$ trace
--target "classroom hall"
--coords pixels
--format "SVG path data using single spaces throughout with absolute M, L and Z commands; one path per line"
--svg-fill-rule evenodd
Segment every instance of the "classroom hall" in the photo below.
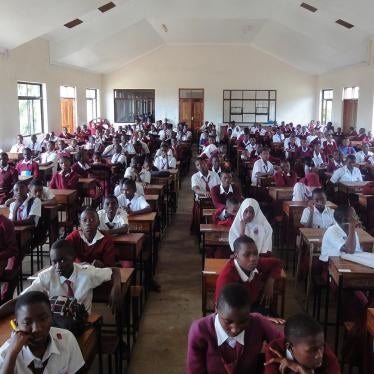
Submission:
M 179 374 L 273 374 L 280 373 L 323 374 L 374 374 L 374 27 L 371 20 L 374 6 L 369 0 L 232 0 L 110 0 L 1 0 L 0 5 L 0 373 Z

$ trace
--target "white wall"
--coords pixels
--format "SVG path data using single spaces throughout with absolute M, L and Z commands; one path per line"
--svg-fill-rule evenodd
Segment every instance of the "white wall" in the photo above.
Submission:
M 17 81 L 26 81 L 44 83 L 46 84 L 47 99 L 47 113 L 48 121 L 46 131 L 54 130 L 59 132 L 61 128 L 60 121 L 60 96 L 59 89 L 61 85 L 67 85 L 76 86 L 77 90 L 77 112 L 78 124 L 86 122 L 86 109 L 85 88 L 99 88 L 101 91 L 102 75 L 90 73 L 78 69 L 68 68 L 50 64 L 48 42 L 42 39 L 37 39 L 30 42 L 10 51 L 9 56 L 0 56 L 0 148 L 7 150 L 10 144 L 14 144 L 16 136 L 19 132 L 19 119 L 17 89 Z
M 166 117 L 174 123 L 178 122 L 178 102 L 179 88 L 205 88 L 204 118 L 220 124 L 223 119 L 223 89 L 277 89 L 277 118 L 278 122 L 283 120 L 304 123 L 310 122 L 316 112 L 316 102 L 315 97 L 317 77 L 300 71 L 256 49 L 246 46 L 165 46 L 139 59 L 117 71 L 103 76 L 103 89 L 105 93 L 105 111 L 108 119 L 114 121 L 113 89 L 155 89 L 156 119 L 162 119 Z
M 332 122 L 335 124 L 340 126 L 342 121 L 342 110 L 343 112 L 342 99 L 343 89 L 346 87 L 350 87 L 359 86 L 359 95 L 357 119 L 357 128 L 363 127 L 367 130 L 372 130 L 373 112 L 374 84 L 374 67 L 366 65 L 359 65 L 323 74 L 318 77 L 317 90 L 316 97 L 319 97 L 321 89 L 334 89 L 334 94 L 332 110 Z M 319 104 L 317 110 L 315 117 L 319 119 Z

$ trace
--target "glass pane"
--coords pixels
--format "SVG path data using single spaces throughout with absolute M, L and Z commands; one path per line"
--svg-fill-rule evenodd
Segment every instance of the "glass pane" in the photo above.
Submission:
M 27 96 L 27 84 L 20 83 L 19 82 L 17 87 L 18 89 L 18 96 Z
M 191 90 L 191 98 L 203 98 L 204 96 L 204 91 L 202 90 Z
M 359 87 L 354 87 L 353 90 L 353 97 L 354 99 L 358 99 L 359 97 Z
M 191 98 L 191 90 L 187 89 L 181 89 L 180 92 L 180 98 Z
M 243 117 L 243 122 L 250 123 L 254 123 L 255 121 L 255 114 L 244 114 Z
M 247 100 L 248 101 L 243 101 L 243 113 L 255 113 L 255 101 L 251 101 Z
M 20 133 L 25 136 L 30 135 L 36 133 L 42 133 L 42 121 L 41 108 L 41 104 L 40 100 L 19 100 L 19 107 L 20 129 Z
M 266 99 L 266 101 L 269 97 L 269 92 L 267 91 L 256 91 L 256 97 L 257 101 L 258 99 L 262 100 Z
M 86 98 L 88 98 L 95 99 L 96 97 L 96 90 L 94 89 L 86 89 Z
M 231 100 L 231 113 L 234 114 L 241 114 L 242 112 L 242 101 L 240 100 Z
M 266 115 L 256 115 L 256 122 L 263 123 L 267 123 L 268 121 L 268 116 Z
M 41 96 L 40 87 L 39 85 L 33 85 L 29 84 L 28 87 L 28 95 L 26 96 L 39 97 Z
M 326 101 L 326 108 L 325 121 L 326 123 L 331 121 L 332 119 L 332 101 L 328 100 L 330 101 Z
M 75 87 L 67 86 L 60 86 L 60 97 L 67 98 L 75 98 Z
M 230 99 L 230 91 L 228 90 L 224 90 L 223 93 L 224 99 Z
M 256 95 L 256 91 L 243 91 L 243 99 L 252 99 L 254 100 Z
M 269 120 L 273 122 L 276 120 L 276 102 L 274 101 L 270 101 L 269 106 Z
M 242 91 L 231 91 L 231 99 L 242 99 Z
M 240 123 L 242 122 L 242 115 L 231 115 L 231 120 L 233 120 Z
M 272 100 L 276 100 L 276 91 L 272 90 L 271 92 L 270 90 L 270 99 Z
M 224 104 L 223 113 L 224 113 L 223 118 L 224 116 L 224 122 L 229 122 L 230 120 L 230 101 L 228 100 L 224 100 Z
M 268 106 L 269 102 L 267 101 L 256 101 L 256 114 L 267 114 L 268 112 Z

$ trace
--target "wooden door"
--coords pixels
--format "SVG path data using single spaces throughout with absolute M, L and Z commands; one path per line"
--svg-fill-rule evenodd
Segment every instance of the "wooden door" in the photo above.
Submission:
M 190 129 L 191 127 L 192 110 L 191 99 L 184 99 L 180 98 L 179 105 L 179 122 L 185 122 L 188 126 Z
M 192 131 L 194 133 L 199 130 L 202 124 L 204 113 L 203 115 L 204 104 L 204 100 L 200 98 L 199 99 L 181 98 L 179 100 L 179 122 L 185 122 Z
M 344 100 L 343 101 L 343 119 L 342 123 L 343 127 L 343 132 L 348 132 L 350 126 L 356 127 L 357 121 L 357 114 L 358 100 L 356 99 L 346 99 Z
M 74 99 L 68 98 L 62 98 L 61 101 L 61 127 L 67 127 L 67 129 L 69 133 L 73 133 L 74 132 L 75 124 L 74 103 Z

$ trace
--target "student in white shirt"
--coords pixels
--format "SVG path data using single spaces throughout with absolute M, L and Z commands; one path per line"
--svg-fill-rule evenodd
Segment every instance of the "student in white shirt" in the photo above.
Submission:
M 320 144 L 316 143 L 315 145 L 314 143 L 314 149 L 312 157 L 312 161 L 313 161 L 315 167 L 320 168 L 318 167 L 322 167 L 325 165 L 325 161 L 324 157 L 321 152 L 321 148 Z
M 47 166 L 51 165 L 53 166 L 52 170 L 53 174 L 57 172 L 58 160 L 58 156 L 56 152 L 55 151 L 55 143 L 51 141 L 50 140 L 47 144 L 47 151 L 43 153 L 39 156 L 40 158 L 40 162 L 39 166 Z
M 143 196 L 136 193 L 136 182 L 130 179 L 124 181 L 122 189 L 122 194 L 118 196 L 118 202 L 120 207 L 126 210 L 128 215 L 137 215 L 151 212 L 152 210 L 150 206 Z
M 28 146 L 28 148 L 32 151 L 32 155 L 35 157 L 36 156 L 40 153 L 42 149 L 41 150 L 41 145 L 38 141 L 37 143 L 37 137 L 34 133 L 31 137 L 31 140 Z
M 267 148 L 263 148 L 261 153 L 260 155 L 260 159 L 255 162 L 253 166 L 251 181 L 253 186 L 256 186 L 258 182 L 258 177 L 262 177 L 271 176 L 274 174 L 274 168 L 272 164 L 271 164 L 269 160 L 270 154 L 269 150 Z
M 103 158 L 104 157 L 107 157 L 112 156 L 115 152 L 116 146 L 119 145 L 120 145 L 120 139 L 118 136 L 114 136 L 116 137 L 113 137 L 112 144 L 107 146 L 102 153 Z
M 39 198 L 27 197 L 27 186 L 21 182 L 17 182 L 13 188 L 13 195 L 15 199 L 10 205 L 9 210 L 9 219 L 12 220 L 15 225 L 37 225 L 41 216 L 41 202 Z
M 10 151 L 8 152 L 13 153 L 23 153 L 25 146 L 23 143 L 23 137 L 22 135 L 18 135 L 17 138 L 17 143 L 11 147 Z
M 79 147 L 77 139 L 72 139 L 70 145 L 65 148 L 65 151 L 71 153 L 75 153 L 79 152 L 80 147 Z
M 139 174 L 140 180 L 143 184 L 150 184 L 151 182 L 151 174 L 150 170 L 152 167 L 152 161 L 145 158 L 144 162 L 143 163 L 142 169 Z
M 334 171 L 332 176 L 330 179 L 331 182 L 335 184 L 339 182 L 362 182 L 363 178 L 360 169 L 354 166 L 355 162 L 356 164 L 356 159 L 355 155 L 349 154 L 351 155 L 347 155 L 346 159 L 345 166 L 338 169 Z
M 220 178 L 218 174 L 208 169 L 207 159 L 198 159 L 195 161 L 195 165 L 197 172 L 191 176 L 191 186 L 194 193 L 199 196 L 205 196 L 209 195 L 210 189 L 215 186 L 220 184 Z
M 273 143 L 282 143 L 284 140 L 284 134 L 282 134 L 280 129 L 278 128 L 272 138 Z
M 114 153 L 111 158 L 111 163 L 114 164 L 120 164 L 126 166 L 126 161 L 127 163 L 126 156 L 122 154 L 122 152 L 123 150 L 121 145 L 119 144 L 117 145 L 116 145 L 114 149 Z
M 213 143 L 215 143 L 215 137 L 213 136 L 209 136 L 208 139 L 209 144 L 205 147 L 199 157 L 201 157 L 204 155 L 209 159 L 214 155 L 218 154 L 219 150 L 217 146 Z
M 114 195 L 109 195 L 104 198 L 103 209 L 99 210 L 98 214 L 100 222 L 99 230 L 104 234 L 116 235 L 128 233 L 128 219 L 127 212 L 119 208 L 118 200 Z
M 0 348 L 0 369 L 1 373 L 25 374 L 42 373 L 46 374 L 59 373 L 66 373 L 73 374 L 78 372 L 85 364 L 80 348 L 76 339 L 70 331 L 63 329 L 52 327 L 52 316 L 50 304 L 48 296 L 41 292 L 36 291 L 24 294 L 19 297 L 15 306 L 15 313 L 17 329 L 13 332 L 11 336 Z
M 368 144 L 363 144 L 362 146 L 362 150 L 358 152 L 355 154 L 357 163 L 361 163 L 369 161 L 370 158 L 374 155 L 373 152 L 369 151 L 369 147 Z
M 345 206 L 339 206 L 334 213 L 335 224 L 327 229 L 322 240 L 321 253 L 319 260 L 323 262 L 328 262 L 329 257 L 336 256 L 340 256 L 343 251 L 350 254 L 362 251 L 356 229 L 359 223 L 359 220 L 353 207 Z
M 327 228 L 335 223 L 334 216 L 334 210 L 326 206 L 326 202 L 327 200 L 325 192 L 322 188 L 315 188 L 312 193 L 312 199 L 309 204 L 304 210 L 301 217 L 300 222 L 304 227 L 311 228 Z
M 175 169 L 176 167 L 176 160 L 173 156 L 169 156 L 168 153 L 168 146 L 164 143 L 161 147 L 161 152 L 159 156 L 155 157 L 154 164 L 154 165 L 158 170 L 162 170 Z

